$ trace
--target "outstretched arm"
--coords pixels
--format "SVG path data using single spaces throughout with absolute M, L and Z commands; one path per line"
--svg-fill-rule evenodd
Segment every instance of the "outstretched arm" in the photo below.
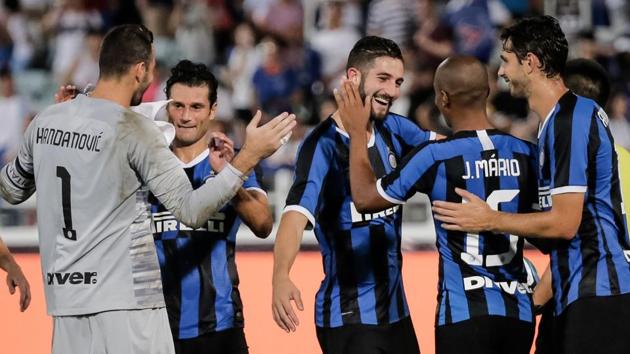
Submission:
M 572 239 L 576 234 L 581 222 L 584 193 L 568 193 L 552 195 L 552 209 L 544 212 L 516 214 L 492 210 L 486 203 L 470 192 L 457 188 L 456 191 L 467 203 L 456 203 L 441 201 L 433 201 L 434 218 L 443 222 L 442 227 L 448 230 L 471 232 L 491 231 L 497 233 L 507 233 L 526 237 L 539 238 Z

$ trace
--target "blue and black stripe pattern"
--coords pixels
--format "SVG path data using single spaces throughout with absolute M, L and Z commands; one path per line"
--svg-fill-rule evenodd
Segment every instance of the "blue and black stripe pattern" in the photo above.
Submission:
M 333 119 L 322 122 L 305 140 L 298 153 L 295 179 L 288 196 L 285 211 L 296 211 L 305 215 L 312 225 L 321 249 L 325 277 L 316 296 L 315 320 L 318 327 L 336 327 L 352 324 L 365 324 L 376 325 L 393 323 L 409 316 L 401 275 L 402 259 L 400 246 L 401 234 L 401 209 L 397 207 L 371 214 L 358 213 L 352 201 L 348 174 L 349 140 L 347 134 L 338 128 Z M 390 113 L 384 120 L 374 122 L 372 138 L 369 143 L 369 157 L 377 177 L 393 171 L 402 156 L 416 146 L 430 139 L 433 133 L 422 131 L 406 118 Z
M 241 221 L 232 205 L 228 204 L 213 216 L 204 228 L 193 230 L 183 225 L 151 195 L 150 198 L 155 242 L 162 276 L 164 296 L 171 328 L 174 338 L 185 339 L 194 338 L 212 332 L 244 326 L 243 307 L 238 287 L 239 281 L 235 260 L 235 245 L 236 237 Z M 194 166 L 184 167 L 194 189 L 201 186 L 213 173 L 205 152 Z M 253 173 L 242 186 L 247 189 L 260 189 L 259 175 Z
M 617 157 L 609 128 L 607 114 L 592 100 L 567 92 L 560 100 L 543 124 L 539 133 L 539 187 L 541 207 L 545 210 L 552 208 L 551 195 L 576 192 L 585 194 L 581 222 L 575 237 L 569 241 L 559 241 L 551 254 L 551 264 L 556 313 L 561 313 L 569 304 L 583 297 L 616 295 L 630 292 L 630 246 L 626 222 L 623 213 Z
M 377 182 L 377 188 L 382 197 L 396 204 L 401 204 L 418 192 L 426 193 L 430 199 L 460 203 L 463 199 L 455 192 L 455 188 L 465 189 L 483 199 L 494 209 L 512 213 L 532 211 L 537 205 L 535 151 L 534 145 L 495 130 L 461 131 L 446 139 L 415 148 L 405 159 L 401 167 Z M 440 221 L 435 221 L 439 256 L 438 310 L 436 316 L 436 325 L 440 326 L 467 320 L 475 317 L 493 315 L 513 318 L 529 322 L 533 321 L 531 290 L 523 260 L 523 239 L 512 235 L 485 232 L 475 234 L 444 230 Z

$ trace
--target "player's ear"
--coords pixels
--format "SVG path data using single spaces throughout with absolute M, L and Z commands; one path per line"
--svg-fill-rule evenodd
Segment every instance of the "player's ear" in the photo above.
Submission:
M 147 70 L 148 70 L 147 64 L 142 61 L 137 63 L 132 67 L 133 74 L 136 81 L 138 83 L 142 82 Z
M 535 68 L 541 69 L 539 68 L 541 67 L 539 58 L 534 54 L 530 52 L 528 52 L 523 63 L 526 67 L 526 71 L 528 74 L 533 72 Z
M 357 68 L 351 67 L 347 70 L 346 74 L 347 78 L 353 82 L 355 84 L 359 85 L 361 80 L 361 73 Z
M 442 90 L 440 90 L 440 94 L 439 101 L 443 109 L 444 108 L 449 107 L 450 103 L 450 99 L 448 94 L 446 91 Z
M 211 120 L 213 120 L 215 117 L 218 106 L 217 102 L 214 102 L 211 107 L 210 109 L 209 118 Z

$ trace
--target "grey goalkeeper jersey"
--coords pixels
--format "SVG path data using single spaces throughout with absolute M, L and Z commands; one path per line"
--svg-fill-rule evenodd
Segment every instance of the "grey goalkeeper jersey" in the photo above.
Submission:
M 37 116 L 27 129 L 24 141 L 15 160 L 0 171 L 0 194 L 11 203 L 18 203 L 27 199 L 36 189 L 40 254 L 48 313 L 54 316 L 87 314 L 113 310 L 152 308 L 164 306 L 159 268 L 150 226 L 148 207 L 144 198 L 149 190 L 182 222 L 194 228 L 201 226 L 234 195 L 242 183 L 242 174 L 231 165 L 194 192 L 180 163 L 169 149 L 157 127 L 148 119 L 110 101 L 80 95 L 74 100 L 51 106 Z

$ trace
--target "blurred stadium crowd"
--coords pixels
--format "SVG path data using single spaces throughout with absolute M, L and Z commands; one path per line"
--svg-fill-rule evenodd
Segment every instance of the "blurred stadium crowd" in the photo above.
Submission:
M 595 59 L 605 67 L 611 78 L 613 90 L 607 111 L 611 119 L 611 130 L 618 144 L 630 149 L 629 97 L 630 85 L 630 2 L 622 0 L 366 0 L 4 0 L 0 15 L 0 161 L 6 162 L 13 158 L 29 120 L 46 105 L 51 104 L 53 95 L 60 84 L 74 84 L 82 91 L 98 79 L 98 46 L 105 32 L 113 26 L 124 23 L 143 23 L 154 32 L 157 57 L 156 79 L 144 96 L 145 101 L 163 100 L 165 82 L 173 65 L 183 58 L 209 65 L 219 80 L 219 110 L 214 128 L 226 131 L 238 145 L 242 142 L 244 126 L 258 107 L 268 118 L 287 110 L 296 113 L 300 122 L 289 144 L 263 163 L 269 185 L 277 169 L 291 168 L 300 142 L 310 129 L 336 109 L 332 93 L 344 72 L 348 52 L 362 35 L 379 35 L 396 41 L 404 50 L 406 77 L 401 98 L 395 102 L 391 111 L 405 115 L 424 128 L 444 133 L 449 133 L 433 103 L 433 72 L 443 59 L 454 53 L 472 54 L 488 64 L 491 85 L 490 116 L 497 127 L 525 139 L 534 140 L 539 120 L 530 114 L 525 100 L 511 97 L 502 79 L 497 77 L 500 43 L 497 38 L 500 28 L 523 16 L 546 13 L 558 17 L 570 42 L 570 57 Z

